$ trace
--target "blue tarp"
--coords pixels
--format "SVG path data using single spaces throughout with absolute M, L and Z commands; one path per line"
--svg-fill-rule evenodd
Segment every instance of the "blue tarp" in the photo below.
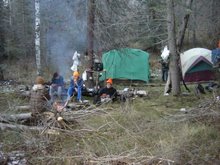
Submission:
M 213 50 L 212 49 L 212 54 L 211 59 L 214 65 L 218 63 L 219 61 L 220 63 L 220 48 L 218 48 Z

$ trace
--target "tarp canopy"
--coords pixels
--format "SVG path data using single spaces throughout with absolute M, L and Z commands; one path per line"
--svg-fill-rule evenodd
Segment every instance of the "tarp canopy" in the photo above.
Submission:
M 149 63 L 149 54 L 146 52 L 138 49 L 124 48 L 122 49 L 116 50 L 112 50 L 103 54 L 102 59 L 103 65 L 106 72 L 105 71 L 100 79 L 100 80 L 104 80 L 108 78 L 118 79 L 127 80 L 141 80 L 147 82 L 149 81 L 150 74 Z
M 208 81 L 214 79 L 214 75 L 213 70 L 211 59 L 211 51 L 207 49 L 203 48 L 194 48 L 189 50 L 188 50 L 183 53 L 180 55 L 182 71 L 182 75 L 183 79 L 187 82 L 191 82 Z

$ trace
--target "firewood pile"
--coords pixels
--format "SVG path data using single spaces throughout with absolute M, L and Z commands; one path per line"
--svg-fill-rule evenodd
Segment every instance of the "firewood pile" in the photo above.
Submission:
M 51 133 L 57 132 L 55 134 L 59 133 L 59 131 L 64 132 L 68 129 L 71 130 L 72 126 L 77 125 L 77 120 L 80 119 L 87 117 L 91 115 L 97 115 L 101 114 L 106 113 L 107 110 L 111 110 L 111 108 L 99 108 L 95 106 L 88 103 L 69 103 L 69 105 L 61 112 L 59 112 L 52 108 L 51 111 L 44 112 L 42 113 L 37 116 L 32 116 L 32 113 L 30 112 L 11 114 L 1 114 L 0 117 L 0 129 L 2 130 L 9 129 L 26 130 L 37 131 L 42 133 L 46 133 L 53 134 Z M 31 106 L 27 105 L 25 106 L 17 106 L 15 110 L 21 110 L 28 111 L 30 107 Z M 64 129 L 66 130 L 61 130 Z

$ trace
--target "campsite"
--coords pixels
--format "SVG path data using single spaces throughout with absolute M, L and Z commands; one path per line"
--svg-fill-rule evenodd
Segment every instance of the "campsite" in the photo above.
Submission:
M 220 52 L 219 13 L 220 1 L 192 0 L 183 1 L 171 0 L 164 1 L 160 0 L 77 0 L 73 1 L 65 0 L 29 0 L 0 0 L 0 165 L 146 165 L 220 165 Z

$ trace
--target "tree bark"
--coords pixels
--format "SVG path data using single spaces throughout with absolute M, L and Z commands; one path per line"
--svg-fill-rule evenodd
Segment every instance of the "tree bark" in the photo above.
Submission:
M 182 47 L 185 34 L 185 33 L 188 23 L 191 12 L 192 4 L 193 0 L 188 0 L 186 3 L 187 11 L 186 15 L 184 17 L 180 28 L 178 29 L 180 29 L 178 34 L 177 43 L 177 49 L 178 55 L 181 51 L 181 49 Z
M 88 49 L 88 54 L 89 60 L 87 66 L 88 64 L 87 68 L 90 70 L 92 69 L 94 58 L 93 52 L 94 46 L 94 30 L 95 14 L 95 0 L 89 0 L 88 3 L 88 15 L 87 32 Z M 88 75 L 87 82 L 88 80 L 88 84 L 87 84 L 89 88 L 93 87 L 94 85 L 93 78 L 93 74 L 92 72 L 88 72 L 87 75 Z
M 196 24 L 197 16 L 197 5 L 195 2 L 193 5 L 193 11 L 194 11 L 192 16 L 193 20 L 192 18 L 193 22 L 193 27 L 192 25 L 193 29 L 192 28 L 193 31 L 193 40 L 192 38 L 193 47 L 196 47 L 197 41 L 196 31 L 197 23 Z
M 174 6 L 174 4 L 173 0 L 166 0 L 167 6 L 167 22 L 168 38 L 168 42 L 170 53 L 170 72 L 172 88 L 172 94 L 175 95 L 175 96 L 180 94 L 180 74 L 178 65 L 179 57 L 177 53 L 176 39 L 175 24 Z
M 3 16 L 4 18 L 3 12 L 4 2 L 1 0 L 0 3 L 0 80 L 4 80 L 3 68 L 2 68 L 1 64 L 4 58 L 5 52 L 5 38 L 3 24 Z
M 4 80 L 4 74 L 2 69 L 0 65 L 0 80 Z
M 37 75 L 41 75 L 41 59 L 40 44 L 40 2 L 39 0 L 35 0 L 35 49 L 36 61 L 37 71 Z

